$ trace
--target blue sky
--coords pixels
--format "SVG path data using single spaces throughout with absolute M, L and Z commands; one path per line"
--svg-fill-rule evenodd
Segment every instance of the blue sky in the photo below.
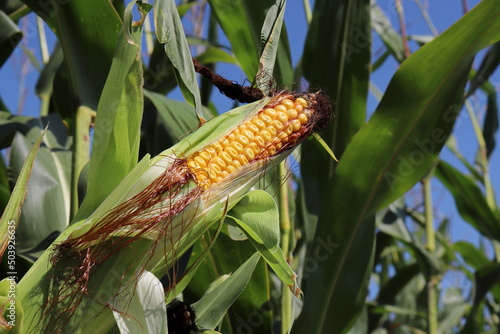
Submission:
M 40 103 L 34 92 L 35 83 L 38 77 L 38 71 L 31 63 L 20 45 L 16 49 L 15 54 L 0 70 L 0 93 L 4 101 L 11 112 L 26 115 L 38 115 Z M 463 16 L 462 0 L 416 1 L 402 0 L 405 16 L 407 31 L 409 35 L 432 35 L 432 30 L 427 23 L 417 4 L 421 3 L 439 34 Z M 455 208 L 453 200 L 440 183 L 436 181 L 433 184 L 433 193 L 437 217 L 447 217 L 451 219 L 451 235 L 453 240 L 466 240 L 477 244 L 479 237 L 476 232 L 461 220 Z M 303 10 L 302 1 L 289 0 L 286 8 L 285 20 L 290 38 L 293 62 L 296 63 L 301 53 L 307 30 L 307 26 Z M 477 148 L 477 144 L 470 121 L 463 110 L 455 129 L 459 149 L 469 162 L 473 162 Z M 22 43 L 25 49 L 32 51 L 40 62 L 40 53 L 35 21 L 31 15 L 20 23 L 21 27 L 25 33 L 25 37 Z M 389 59 L 379 70 L 372 74 L 371 81 L 383 92 L 398 65 L 393 59 Z M 397 29 L 399 29 L 398 17 L 395 8 L 395 0 L 376 1 Z M 238 82 L 243 83 L 245 78 L 241 71 L 233 65 L 223 65 L 218 66 L 218 72 Z M 484 97 L 479 94 L 477 98 L 472 99 L 476 114 L 481 121 L 484 114 Z M 222 96 L 214 99 L 220 111 L 231 109 L 232 101 Z M 465 170 L 445 148 L 442 154 L 444 160 L 452 163 L 461 170 Z M 491 167 L 491 176 L 494 189 L 500 189 L 500 175 Z M 381 51 L 383 47 L 377 36 L 373 35 L 373 53 L 376 57 Z M 420 195 L 417 188 L 408 195 L 408 204 L 414 204 L 419 201 Z M 379 101 L 370 93 L 368 109 L 370 115 L 375 109 Z M 491 157 L 491 166 L 500 166 L 500 154 L 496 150 Z M 497 70 L 491 80 L 498 91 L 500 84 L 500 74 Z M 479 2 L 478 0 L 466 0 L 469 9 Z M 46 28 L 49 39 L 49 45 L 53 48 L 54 38 Z M 181 98 L 178 92 L 174 92 L 171 97 Z M 416 44 L 411 44 L 412 52 L 417 49 Z M 476 60 L 476 67 L 480 64 Z M 189 26 L 186 30 L 189 35 Z

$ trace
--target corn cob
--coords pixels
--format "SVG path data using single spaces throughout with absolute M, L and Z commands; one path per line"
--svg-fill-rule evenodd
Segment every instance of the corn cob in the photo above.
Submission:
M 315 128 L 314 123 L 325 122 L 324 118 L 329 116 L 315 111 L 323 101 L 318 100 L 318 94 L 306 94 L 301 97 L 285 93 L 275 98 L 261 110 L 251 119 L 246 121 L 214 143 L 209 145 L 198 151 L 186 159 L 188 167 L 193 174 L 198 185 L 205 190 L 224 179 L 229 175 L 238 172 L 242 167 L 254 161 L 269 158 L 295 146 L 309 135 Z
M 249 190 L 262 171 L 285 158 L 290 151 L 328 121 L 332 113 L 328 99 L 320 93 L 297 95 L 284 92 L 253 105 L 242 107 L 240 111 L 249 111 L 248 114 L 233 112 L 208 122 L 199 129 L 159 157 L 149 171 L 143 175 L 145 180 L 150 180 L 145 188 L 134 189 L 133 194 L 125 196 L 124 201 L 102 216 L 84 223 L 69 236 L 55 246 L 50 258 L 54 271 L 53 298 L 49 299 L 43 310 L 46 328 L 58 328 L 53 332 L 62 332 L 65 325 L 83 302 L 88 307 L 90 301 L 104 306 L 105 302 L 100 301 L 91 292 L 104 281 L 109 287 L 109 293 L 106 298 L 113 298 L 118 292 L 115 288 L 127 282 L 134 282 L 132 278 L 143 270 L 154 268 L 149 262 L 157 263 L 159 257 L 170 263 L 168 251 L 174 249 L 188 229 L 196 230 L 197 222 L 202 222 L 199 231 L 204 231 L 214 219 L 206 223 L 205 218 L 215 210 L 219 215 L 222 207 L 231 208 L 243 194 Z M 118 278 L 106 276 L 106 264 L 111 257 L 119 254 L 133 253 L 132 246 L 149 239 L 149 250 L 136 254 Z M 65 312 L 54 312 L 63 305 Z M 224 131 L 223 126 L 231 127 Z M 150 175 L 156 175 L 152 181 Z M 142 184 L 141 179 L 136 182 Z

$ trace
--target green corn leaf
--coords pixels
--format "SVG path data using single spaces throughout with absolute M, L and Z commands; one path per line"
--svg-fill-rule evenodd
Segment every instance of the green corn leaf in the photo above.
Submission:
M 184 102 L 173 100 L 157 93 L 145 90 L 144 93 L 146 98 L 150 100 L 154 105 L 158 113 L 157 127 L 160 127 L 160 123 L 169 133 L 158 132 L 158 144 L 163 148 L 171 146 L 185 136 L 191 131 L 197 127 L 198 121 L 194 108 L 190 105 Z M 171 137 L 169 141 L 165 136 Z
M 400 63 L 404 61 L 405 57 L 404 50 L 403 41 L 401 37 L 392 26 L 392 25 L 389 19 L 377 4 L 373 3 L 371 6 L 372 26 L 375 31 L 380 37 L 386 46 L 388 53 L 392 54 L 396 59 Z
M 169 292 L 165 298 L 166 302 L 168 303 L 175 299 L 179 292 L 184 290 L 188 285 L 195 275 L 198 269 L 206 258 L 217 240 L 222 226 L 223 220 L 222 220 L 219 225 L 215 233 L 215 235 L 210 238 L 210 242 L 206 248 L 199 254 L 195 254 L 191 258 L 190 265 L 186 273 L 184 273 L 180 281 L 176 282 L 174 286 L 169 290 Z M 192 238 L 195 239 L 199 238 Z
M 0 10 L 0 68 L 8 58 L 22 38 L 22 33 L 18 26 L 15 24 L 3 10 Z
M 259 60 L 259 69 L 256 78 L 256 86 L 267 96 L 273 87 L 270 84 L 269 78 L 272 74 L 274 70 L 279 44 L 286 4 L 286 0 L 278 0 L 268 11 L 262 28 L 261 37 L 261 43 L 262 49 L 261 56 Z
M 455 251 L 456 250 L 468 265 L 477 270 L 478 269 L 486 266 L 490 264 L 491 260 L 487 258 L 485 254 L 478 248 L 470 243 L 465 241 L 459 241 L 454 244 Z
M 88 216 L 101 203 L 132 169 L 137 164 L 140 136 L 140 128 L 143 106 L 142 79 L 143 75 L 140 53 L 142 30 L 140 26 L 125 26 L 119 37 L 114 60 L 112 65 L 97 108 L 97 113 L 92 151 L 92 158 L 90 163 L 87 195 L 75 219 L 80 220 Z M 131 11 L 135 2 L 131 2 L 127 7 L 126 14 L 127 21 L 131 24 Z M 132 37 L 133 41 L 128 41 Z
M 236 64 L 236 61 L 233 55 L 230 54 L 221 48 L 217 47 L 208 47 L 207 50 L 196 57 L 199 62 L 203 64 L 211 64 L 215 63 L 222 62 L 233 64 Z
M 332 175 L 332 188 L 323 190 L 326 203 L 319 219 L 315 242 L 309 246 L 312 251 L 320 246 L 319 239 L 328 237 L 340 247 L 322 262 L 321 268 L 311 274 L 305 289 L 306 296 L 304 310 L 294 328 L 298 331 L 343 333 L 349 330 L 364 305 L 365 294 L 358 291 L 365 289 L 370 271 L 374 232 L 374 226 L 370 218 L 376 210 L 389 204 L 407 191 L 427 173 L 452 130 L 460 106 L 473 57 L 478 51 L 500 39 L 500 22 L 497 18 L 500 12 L 500 3 L 488 0 L 482 2 L 446 31 L 415 53 L 404 62 L 391 80 L 384 96 L 371 119 L 353 138 Z M 345 277 L 357 277 L 357 282 L 345 279 Z
M 38 15 L 42 17 L 57 35 L 66 59 L 70 77 L 70 83 L 81 103 L 95 111 L 112 62 L 115 46 L 121 26 L 121 19 L 110 1 L 91 0 L 87 1 L 62 1 L 50 2 L 34 0 L 28 0 L 24 2 Z
M 190 103 L 195 106 L 196 112 L 200 121 L 204 119 L 201 108 L 202 104 L 197 81 L 191 55 L 179 15 L 174 0 L 160 0 L 155 3 L 154 10 L 156 33 L 159 42 L 165 45 L 165 51 L 171 62 L 175 70 L 177 81 L 186 100 Z
M 39 256 L 56 236 L 67 227 L 69 220 L 69 188 L 70 169 L 71 153 L 58 145 L 54 146 L 49 145 L 48 134 L 53 135 L 56 128 L 56 121 L 48 125 L 54 128 L 46 132 L 46 145 L 40 148 L 36 158 L 29 189 L 24 203 L 19 227 L 17 233 L 18 240 L 16 249 L 19 254 L 29 258 L 33 261 Z M 32 142 L 20 134 L 16 134 L 12 147 L 10 164 L 16 178 L 22 171 L 21 167 L 29 156 L 29 152 Z M 62 126 L 65 135 L 65 130 Z
M 497 93 L 495 88 L 491 82 L 487 82 L 483 84 L 482 89 L 487 96 L 487 103 L 486 116 L 484 117 L 483 128 L 483 135 L 486 146 L 486 153 L 488 158 L 490 157 L 494 150 L 496 146 L 496 140 L 495 138 L 499 128 L 499 110 L 497 98 Z
M 271 252 L 278 251 L 280 235 L 278 209 L 276 203 L 270 194 L 262 190 L 254 190 L 245 195 L 229 213 L 230 217 L 239 221 L 238 226 L 244 226 L 243 230 L 249 234 L 249 238 L 262 245 Z
M 479 232 L 488 237 L 493 239 L 500 240 L 499 214 L 490 208 L 482 191 L 472 179 L 464 175 L 447 163 L 440 161 L 436 170 L 436 175 L 439 179 L 451 193 L 453 196 L 458 210 L 463 219 L 472 226 Z
M 275 202 L 271 195 L 264 191 L 260 190 L 255 190 L 245 195 L 232 210 L 228 214 L 228 218 L 231 218 L 234 222 L 247 236 L 254 246 L 260 253 L 283 283 L 296 295 L 300 295 L 300 290 L 296 285 L 295 274 L 286 261 L 283 253 L 279 245 L 279 240 L 280 236 L 278 210 Z
M 35 88 L 37 94 L 42 100 L 50 98 L 53 91 L 53 87 L 54 77 L 56 76 L 56 72 L 59 68 L 63 62 L 64 58 L 63 51 L 60 44 L 56 44 L 48 62 L 44 67 L 41 72 Z
M 347 145 L 354 135 L 366 121 L 366 103 L 368 91 L 371 38 L 370 32 L 366 32 L 366 28 L 370 26 L 370 9 L 368 0 L 344 1 L 319 0 L 314 3 L 314 17 L 308 30 L 301 63 L 303 75 L 312 85 L 320 87 L 331 99 L 335 117 L 321 136 L 335 154 L 342 160 L 342 155 Z M 332 205 L 325 201 L 324 186 L 326 180 L 331 177 L 336 164 L 320 144 L 313 141 L 308 141 L 302 144 L 301 157 L 301 172 L 304 182 L 305 200 L 310 214 L 319 215 L 320 208 Z
M 473 94 L 476 89 L 486 83 L 487 83 L 490 77 L 500 64 L 500 42 L 497 42 L 489 48 L 485 55 L 483 60 L 478 70 L 471 81 L 470 86 L 467 93 L 467 96 Z
M 247 8 L 244 1 L 236 2 L 229 2 L 222 0 L 210 0 L 209 3 L 212 11 L 213 10 L 218 22 L 231 44 L 235 57 L 246 76 L 251 80 L 253 80 L 258 68 L 259 48 L 256 29 L 261 28 L 261 23 L 252 22 L 251 9 Z M 254 2 L 253 6 L 257 7 L 262 4 Z
M 14 234 L 13 233 L 18 227 L 21 211 L 26 195 L 28 188 L 28 183 L 32 170 L 35 158 L 44 135 L 45 135 L 46 129 L 40 134 L 38 139 L 32 147 L 26 158 L 26 160 L 20 173 L 15 186 L 8 203 L 1 217 L 0 230 L 0 255 L 3 255 L 10 243 L 11 238 Z M 11 240 L 15 242 L 15 238 Z M 14 267 L 11 271 L 15 271 Z M 15 248 L 15 243 L 14 244 L 14 250 Z
M 370 1 L 366 0 L 346 1 L 337 1 L 321 0 L 314 3 L 313 19 L 309 28 L 304 47 L 302 63 L 302 70 L 305 78 L 313 85 L 319 87 L 327 93 L 334 103 L 334 110 L 336 115 L 328 132 L 324 138 L 336 154 L 341 155 L 349 142 L 366 120 L 366 101 L 368 93 L 368 86 L 371 40 L 369 26 L 370 28 Z M 328 159 L 324 165 L 312 157 L 315 152 L 311 152 L 311 159 L 324 169 L 331 169 L 332 164 Z M 318 174 L 319 166 L 315 172 L 322 177 L 324 173 Z M 310 159 L 303 157 L 303 161 Z
M 498 284 L 500 275 L 500 264 L 496 263 L 490 263 L 490 264 L 480 269 L 475 272 L 475 292 L 473 304 L 465 321 L 465 325 L 462 329 L 461 333 L 473 333 L 481 331 L 481 323 L 476 320 L 481 319 L 484 317 L 481 313 L 482 309 L 481 305 L 488 291 L 494 286 Z
M 277 2 L 273 0 L 248 0 L 240 1 L 210 0 L 209 3 L 220 25 L 232 46 L 232 50 L 241 68 L 250 82 L 254 81 L 259 68 L 259 58 L 261 54 L 260 41 L 259 37 L 266 18 L 265 12 Z M 280 39 L 277 54 L 277 63 L 274 69 L 274 76 L 280 84 L 289 85 L 293 84 L 293 73 L 291 61 L 290 49 L 286 32 L 283 26 L 280 36 Z
M 252 330 L 263 333 L 270 333 L 272 328 L 272 306 L 280 302 L 271 297 L 271 282 L 268 267 L 265 261 L 259 261 L 246 288 L 229 309 L 227 314 L 222 323 L 220 329 L 223 333 L 249 332 Z M 236 241 L 229 237 L 226 229 L 230 225 L 224 224 L 222 232 L 219 236 L 217 242 L 212 246 L 210 254 L 202 264 L 189 285 L 183 293 L 185 300 L 194 301 L 201 299 L 212 282 L 218 277 L 225 273 L 233 272 L 255 253 L 255 247 L 248 241 Z M 211 241 L 203 238 L 198 240 L 193 249 L 193 254 L 202 252 L 209 246 Z M 262 320 L 257 323 L 253 321 L 256 310 L 258 310 L 258 317 Z M 267 304 L 269 308 L 262 307 Z
M 204 328 L 213 329 L 219 324 L 229 308 L 246 287 L 260 258 L 259 253 L 256 253 L 246 261 L 241 267 L 228 277 L 226 277 L 223 281 L 219 281 L 217 286 L 208 291 L 200 300 L 192 305 L 196 312 L 198 319 L 197 326 Z

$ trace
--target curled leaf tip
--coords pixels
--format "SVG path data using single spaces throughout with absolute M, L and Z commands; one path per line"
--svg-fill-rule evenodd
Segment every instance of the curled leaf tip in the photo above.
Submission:
M 318 133 L 313 133 L 313 137 L 318 141 L 325 150 L 332 158 L 335 162 L 339 162 L 339 161 L 333 152 L 323 139 L 321 137 Z

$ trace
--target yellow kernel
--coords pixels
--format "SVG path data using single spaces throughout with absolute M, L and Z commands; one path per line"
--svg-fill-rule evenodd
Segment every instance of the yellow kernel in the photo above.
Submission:
M 244 124 L 239 125 L 237 129 L 241 133 L 245 130 L 247 130 L 247 126 L 246 123 L 242 123 Z
M 278 131 L 279 131 L 284 127 L 283 123 L 277 120 L 274 120 L 272 126 Z
M 302 112 L 304 107 L 301 104 L 295 103 L 294 108 L 298 113 L 301 113 Z
M 261 152 L 261 150 L 257 143 L 253 142 L 249 144 L 248 148 L 252 150 L 256 156 L 257 155 Z
M 285 143 L 289 140 L 288 135 L 284 132 L 282 132 L 278 134 L 278 138 L 281 143 Z
M 271 137 L 275 137 L 277 133 L 277 129 L 275 127 L 271 126 L 267 127 L 266 130 L 270 133 Z
M 229 148 L 226 148 L 224 153 L 230 154 L 229 155 L 232 159 L 237 158 L 238 154 L 238 151 L 232 147 L 227 147 Z M 237 143 L 238 145 L 240 144 L 238 143 Z
M 220 176 L 219 177 L 218 176 L 214 182 L 216 183 L 221 182 L 223 178 Z
M 187 163 L 188 166 L 193 169 L 199 168 L 199 167 L 195 161 L 191 159 L 189 159 Z
M 223 151 L 223 149 L 220 143 L 216 143 L 212 145 L 212 147 L 216 154 L 217 153 L 221 153 L 219 152 Z
M 248 161 L 247 158 L 243 155 L 239 155 L 239 157 L 237 158 L 241 165 L 242 166 L 246 165 L 247 163 L 248 165 Z
M 285 106 L 288 109 L 292 109 L 294 106 L 294 102 L 291 100 L 287 98 L 288 99 L 283 99 L 281 102 L 281 104 Z
M 255 118 L 256 119 L 252 120 L 252 123 L 256 125 L 260 131 L 261 130 L 263 129 L 267 126 L 266 125 L 261 119 Z
M 288 109 L 286 113 L 288 117 L 288 119 L 293 119 L 297 118 L 298 114 L 298 113 L 295 109 L 291 108 L 289 109 Z
M 231 133 L 235 135 L 236 138 L 240 133 L 240 131 L 237 127 L 237 129 L 233 130 Z
M 266 149 L 266 153 L 270 156 L 276 153 L 276 148 L 273 146 L 268 146 L 270 147 Z
M 255 134 L 259 132 L 260 131 L 259 127 L 258 127 L 254 124 L 253 123 L 249 123 L 247 126 L 249 131 L 250 131 Z
M 294 119 L 291 123 L 291 124 L 293 131 L 294 132 L 295 132 L 299 131 L 302 125 L 300 121 L 298 119 Z
M 284 124 L 289 121 L 287 114 L 284 112 L 281 112 L 277 113 L 276 119 L 283 123 Z
M 270 133 L 268 131 L 264 130 L 260 132 L 259 136 L 263 138 L 266 143 L 271 141 L 272 138 Z
M 227 173 L 231 174 L 232 173 L 236 171 L 236 168 L 231 165 L 228 165 L 226 169 Z
M 262 147 L 264 147 L 266 144 L 264 140 L 260 135 L 261 134 L 259 134 L 255 136 L 253 141 L 259 146 Z
M 241 153 L 243 149 L 242 143 L 241 145 L 240 142 L 236 141 L 235 141 L 231 143 L 231 147 L 235 149 L 238 152 L 236 153 Z M 238 139 L 240 137 L 242 137 L 243 136 L 240 136 L 236 138 Z
M 308 106 L 308 102 L 304 99 L 302 98 L 298 98 L 294 101 L 297 103 L 301 105 L 305 108 Z
M 222 148 L 223 149 L 229 146 L 230 145 L 230 141 L 226 138 L 227 139 L 223 139 L 220 144 L 221 144 Z
M 278 150 L 283 146 L 281 142 L 278 142 L 274 144 L 274 147 Z
M 249 141 L 253 140 L 254 136 L 254 133 L 249 130 L 244 130 L 243 132 L 242 130 L 241 136 L 245 136 Z
M 225 170 L 223 170 L 221 174 L 221 177 L 224 178 L 228 176 L 230 174 Z
M 287 109 L 287 107 L 282 104 L 280 104 L 276 106 L 273 108 L 277 111 L 275 112 L 279 112 L 286 113 Z
M 258 117 L 267 125 L 268 125 L 272 123 L 273 119 L 272 120 L 269 116 L 262 114 Z
M 304 113 L 302 113 L 298 115 L 297 120 L 299 120 L 301 124 L 306 124 L 308 121 L 308 116 Z
M 268 108 L 264 110 L 263 113 L 268 116 L 272 118 L 274 118 L 276 114 L 276 110 L 272 108 Z
M 229 142 L 233 142 L 235 140 L 236 136 L 234 133 L 234 131 L 230 133 L 226 138 Z
M 247 161 L 251 161 L 255 158 L 255 154 L 252 149 L 248 148 L 243 152 L 244 156 L 249 160 Z
M 249 139 L 243 135 L 239 135 L 236 139 L 236 141 L 240 143 L 243 147 L 246 147 L 248 145 L 249 141 Z
M 221 168 L 222 169 L 220 170 L 225 169 L 226 165 L 226 163 L 218 156 L 217 156 L 213 158 L 212 162 L 216 165 L 217 165 Z
M 200 154 L 200 156 L 196 156 L 194 159 L 194 160 L 199 167 L 204 168 L 207 166 L 207 160 L 204 160 L 201 156 Z
M 218 165 L 212 164 L 209 167 L 208 175 L 210 179 L 210 180 L 214 181 L 219 176 L 222 171 Z
M 231 164 L 233 159 L 226 151 L 229 149 L 232 149 L 229 147 L 225 149 L 227 150 L 225 151 L 220 153 L 219 156 L 225 163 L 227 165 Z M 233 150 L 234 152 L 234 149 Z
M 208 175 L 207 177 L 206 173 L 203 172 L 201 173 L 196 174 L 196 178 L 198 181 L 203 183 L 207 181 L 208 179 Z
M 233 160 L 232 164 L 232 168 L 233 167 L 236 169 L 238 169 L 242 166 L 240 162 L 238 161 L 240 160 Z
M 216 151 L 212 149 L 210 150 L 214 152 L 211 154 L 207 151 L 209 150 L 207 149 L 201 152 L 200 152 L 198 156 L 206 162 L 208 162 L 212 157 L 215 152 Z
M 215 149 L 211 146 L 206 148 L 205 149 L 204 151 L 200 153 L 200 155 L 204 154 L 208 154 L 208 156 L 207 160 L 216 153 Z
M 292 134 L 293 133 L 293 129 L 291 125 L 287 125 L 284 130 L 284 132 L 288 135 Z

